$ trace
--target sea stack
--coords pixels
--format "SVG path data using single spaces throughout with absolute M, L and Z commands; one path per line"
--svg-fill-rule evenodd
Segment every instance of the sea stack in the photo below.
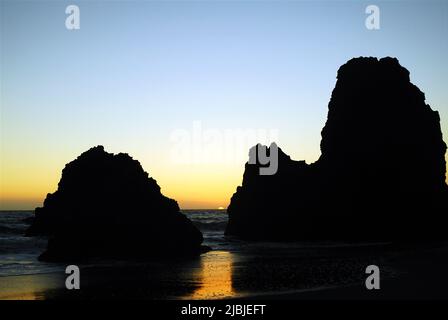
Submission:
M 446 163 L 445 158 L 446 145 L 442 138 L 439 114 L 425 103 L 425 96 L 410 80 L 408 71 L 400 65 L 398 60 L 390 57 L 380 59 L 370 58 L 353 58 L 340 68 L 328 108 L 328 118 L 322 131 L 321 156 L 316 162 L 308 165 L 303 161 L 293 161 L 279 149 L 279 162 L 277 174 L 273 176 L 259 175 L 259 164 L 246 164 L 242 185 L 233 196 L 228 209 L 229 219 L 226 234 L 248 239 L 279 240 L 378 240 L 443 239 L 445 235 L 445 217 L 448 213 L 448 190 L 445 180 Z
M 35 220 L 27 232 L 28 236 L 39 235 L 49 236 L 48 249 L 40 256 L 40 260 L 53 261 L 73 261 L 99 257 L 130 258 L 178 257 L 196 255 L 201 252 L 202 234 L 185 215 L 179 212 L 179 206 L 175 200 L 165 197 L 154 179 L 150 178 L 138 161 L 124 153 L 116 154 L 107 153 L 102 146 L 97 146 L 83 153 L 76 159 L 65 166 L 56 192 L 47 195 L 43 207 L 35 209 Z

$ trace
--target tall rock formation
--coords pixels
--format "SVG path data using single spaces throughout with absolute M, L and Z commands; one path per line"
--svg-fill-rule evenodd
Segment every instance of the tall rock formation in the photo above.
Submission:
M 329 103 L 328 119 L 322 131 L 321 156 L 315 163 L 308 165 L 303 162 L 290 160 L 279 148 L 280 158 L 277 176 L 258 176 L 258 164 L 247 164 L 242 185 L 233 196 L 228 209 L 230 219 L 225 233 L 251 239 L 286 240 L 308 239 L 341 240 L 439 239 L 444 237 L 445 229 L 444 218 L 448 211 L 448 193 L 445 177 L 446 165 L 444 155 L 447 147 L 442 138 L 439 114 L 426 104 L 424 94 L 410 82 L 408 71 L 395 58 L 353 58 L 339 69 L 336 84 Z

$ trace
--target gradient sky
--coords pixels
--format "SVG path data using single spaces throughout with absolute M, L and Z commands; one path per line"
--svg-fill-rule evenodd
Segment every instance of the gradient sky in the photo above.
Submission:
M 64 165 L 92 146 L 101 144 L 110 152 L 126 152 L 140 161 L 146 171 L 157 180 L 164 194 L 177 200 L 182 208 L 209 208 L 226 207 L 237 186 L 241 184 L 247 150 L 241 150 L 240 161 L 200 163 L 174 163 L 171 156 L 173 149 L 172 133 L 179 129 L 191 132 L 196 120 L 204 127 L 221 130 L 250 129 L 278 130 L 277 144 L 294 159 L 312 162 L 319 157 L 320 132 L 326 119 L 328 101 L 335 83 L 337 69 L 350 58 L 360 56 L 395 56 L 411 73 L 411 79 L 426 95 L 427 103 L 440 113 L 444 138 L 448 137 L 448 40 L 448 3 L 443 1 L 371 1 L 367 2 L 355 1 L 112 1 L 1 1 L 1 66 L 0 209 L 31 209 L 41 204 L 47 193 L 55 191 Z M 381 30 L 370 31 L 365 28 L 365 7 L 370 4 L 377 4 L 381 11 Z M 77 3 L 81 12 L 81 30 L 70 31 L 65 28 L 65 7 Z

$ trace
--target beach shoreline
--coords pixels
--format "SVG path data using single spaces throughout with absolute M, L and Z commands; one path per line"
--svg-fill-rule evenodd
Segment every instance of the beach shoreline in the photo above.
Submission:
M 446 285 L 448 281 L 442 277 L 448 265 L 448 246 L 442 246 L 423 249 L 394 252 L 388 255 L 396 259 L 390 264 L 399 271 L 396 275 L 382 278 L 380 290 L 367 290 L 362 280 L 345 284 L 284 289 L 277 277 L 267 281 L 260 279 L 259 284 L 252 284 L 253 278 L 247 277 L 247 271 L 255 273 L 260 271 L 254 268 L 261 257 L 233 254 L 223 251 L 211 251 L 200 258 L 176 264 L 168 268 L 162 263 L 121 264 L 112 266 L 81 266 L 81 290 L 66 290 L 65 285 L 65 275 L 64 271 L 39 274 L 6 276 L 0 277 L 0 300 L 63 300 L 67 299 L 84 300 L 132 299 L 143 300 L 278 300 L 416 300 L 447 299 Z M 281 256 L 270 257 L 272 263 L 278 262 Z M 290 263 L 289 270 L 294 270 L 297 266 L 286 261 L 285 265 Z M 270 268 L 271 264 L 267 262 L 260 270 Z M 294 278 L 290 285 L 294 287 Z

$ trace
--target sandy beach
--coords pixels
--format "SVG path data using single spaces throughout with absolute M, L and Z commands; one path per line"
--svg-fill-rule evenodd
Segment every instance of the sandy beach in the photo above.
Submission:
M 65 285 L 65 274 L 58 272 L 43 274 L 0 277 L 0 299 L 22 300 L 69 299 L 91 300 L 96 299 L 147 299 L 151 300 L 170 299 L 250 299 L 273 300 L 279 299 L 292 300 L 364 300 L 377 299 L 392 300 L 415 299 L 447 299 L 445 288 L 448 283 L 443 274 L 448 266 L 448 247 L 439 245 L 416 248 L 354 247 L 313 250 L 321 253 L 309 254 L 305 262 L 303 250 L 290 249 L 286 255 L 285 249 L 266 249 L 260 252 L 260 248 L 242 253 L 234 253 L 223 251 L 212 251 L 197 259 L 187 261 L 131 262 L 116 262 L 112 264 L 81 265 L 81 290 L 66 290 Z M 361 266 L 369 261 L 379 264 L 381 271 L 381 290 L 367 290 L 364 285 L 365 275 Z M 358 268 L 357 280 L 352 274 Z

